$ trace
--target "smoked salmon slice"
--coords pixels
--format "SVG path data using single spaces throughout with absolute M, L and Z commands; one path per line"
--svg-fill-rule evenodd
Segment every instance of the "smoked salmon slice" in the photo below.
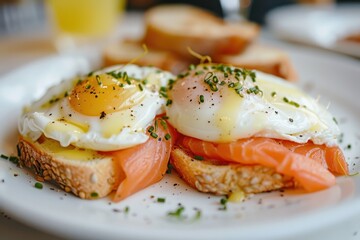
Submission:
M 335 167 L 337 160 L 332 158 L 338 157 L 338 152 L 334 150 L 329 151 L 329 153 L 323 152 L 323 155 L 315 153 L 310 156 L 316 156 L 317 160 L 312 159 L 303 152 L 298 149 L 299 153 L 291 150 L 290 145 L 287 146 L 280 141 L 268 138 L 252 138 L 242 139 L 228 143 L 212 143 L 189 137 L 183 136 L 179 139 L 179 144 L 191 151 L 193 154 L 198 155 L 212 159 L 212 158 L 229 162 L 235 162 L 248 165 L 258 164 L 275 168 L 277 172 L 292 177 L 306 190 L 310 192 L 321 190 L 329 187 L 335 185 L 335 176 L 325 168 L 323 163 L 320 162 L 321 156 L 331 158 L 324 163 L 333 162 L 333 165 L 327 164 L 338 171 L 338 166 Z M 311 149 L 311 145 L 307 145 L 308 150 Z
M 157 117 L 153 125 L 154 129 L 148 132 L 150 136 L 148 140 L 144 143 L 131 148 L 113 152 L 111 154 L 117 162 L 118 166 L 123 174 L 122 179 L 116 191 L 113 201 L 118 202 L 135 193 L 161 180 L 165 174 L 167 168 L 171 150 L 174 142 L 172 138 L 172 134 L 174 131 L 170 126 L 163 123 L 165 122 L 161 117 Z
M 342 151 L 338 146 L 328 147 L 325 145 L 317 145 L 312 142 L 302 143 L 302 144 L 284 140 L 278 140 L 278 142 L 292 151 L 301 154 L 310 158 L 317 161 L 332 172 L 341 175 L 349 175 L 348 166 L 346 162 L 345 157 Z

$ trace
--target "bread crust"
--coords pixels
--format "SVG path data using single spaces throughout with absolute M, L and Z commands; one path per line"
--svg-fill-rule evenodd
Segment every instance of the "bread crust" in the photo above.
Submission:
M 100 198 L 106 196 L 117 187 L 120 181 L 120 174 L 115 162 L 111 157 L 103 156 L 105 157 L 86 161 L 67 159 L 63 158 L 51 153 L 38 142 L 33 142 L 20 136 L 18 141 L 19 157 L 19 162 L 20 166 L 24 166 L 32 169 L 35 174 L 47 181 L 54 182 L 67 192 L 71 192 L 78 197 L 85 199 L 89 199 Z
M 254 43 L 249 46 L 240 54 L 231 55 L 227 54 L 218 54 L 213 56 L 213 60 L 220 63 L 229 64 L 238 67 L 257 70 L 277 76 L 291 81 L 296 81 L 298 77 L 289 57 L 285 52 L 277 48 L 258 44 L 259 43 Z
M 149 48 L 147 54 L 143 56 L 144 50 L 141 45 L 141 41 L 129 40 L 121 41 L 108 45 L 105 49 L 103 54 L 104 66 L 110 66 L 120 64 L 127 64 L 135 59 L 136 59 L 135 65 L 143 66 L 152 66 L 177 74 L 187 68 L 190 62 L 173 53 L 152 48 Z
M 190 47 L 195 51 L 203 55 L 210 55 L 222 53 L 235 54 L 240 52 L 251 42 L 256 38 L 259 32 L 259 28 L 256 24 L 250 23 L 245 23 L 229 24 L 209 13 L 203 10 L 194 7 L 183 5 L 164 5 L 148 10 L 145 15 L 145 21 L 146 29 L 144 38 L 144 42 L 150 47 L 173 52 L 178 54 L 186 58 L 193 58 L 186 49 Z M 172 20 L 172 25 L 170 28 L 163 25 L 171 19 L 167 19 L 170 14 L 177 16 L 175 20 Z M 159 17 L 163 20 L 158 21 Z
M 293 178 L 278 173 L 272 168 L 259 165 L 245 165 L 233 163 L 229 164 L 222 164 L 218 165 L 206 160 L 197 160 L 192 157 L 190 153 L 180 147 L 175 147 L 171 154 L 171 163 L 181 178 L 191 186 L 201 192 L 217 194 L 218 195 L 228 195 L 232 193 L 241 191 L 248 194 L 266 192 L 295 186 Z

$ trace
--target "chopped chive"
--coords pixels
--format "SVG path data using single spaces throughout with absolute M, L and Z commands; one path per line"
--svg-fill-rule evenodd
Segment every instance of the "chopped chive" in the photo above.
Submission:
M 168 99 L 166 103 L 166 106 L 168 106 L 172 104 L 172 100 L 170 99 Z
M 203 157 L 198 155 L 194 155 L 194 159 L 202 161 L 200 160 L 204 160 L 204 158 Z
M 207 72 L 207 73 L 204 78 L 205 83 L 206 82 L 210 80 L 213 76 L 214 75 L 213 72 Z
M 168 132 L 165 136 L 165 139 L 168 140 L 172 137 L 171 136 Z
M 4 159 L 9 159 L 9 157 L 3 154 L 1 154 L 0 157 Z
M 199 220 L 200 219 L 202 214 L 201 210 L 197 210 L 193 220 Z
M 220 203 L 222 206 L 222 207 L 218 209 L 224 211 L 228 209 L 227 208 L 228 199 L 229 198 L 225 197 L 220 199 Z
M 168 163 L 166 172 L 167 174 L 171 174 L 171 172 L 173 168 L 173 167 L 171 163 Z
M 138 86 L 141 92 L 142 90 L 143 92 L 143 87 L 141 83 L 139 83 Z
M 157 202 L 161 203 L 165 203 L 166 199 L 164 198 L 157 198 Z
M 288 98 L 284 97 L 283 100 L 284 102 L 294 106 L 298 108 L 299 106 L 300 108 L 300 104 L 296 102 L 292 101 L 291 102 Z
M 18 157 L 14 156 L 10 156 L 9 159 L 9 161 L 15 164 L 18 164 L 19 160 Z
M 36 182 L 34 185 L 35 188 L 39 189 L 43 189 L 43 184 L 39 182 Z
M 214 83 L 218 83 L 219 81 L 217 76 L 213 76 L 212 80 Z
M 160 119 L 160 123 L 165 131 L 166 129 L 167 131 L 167 125 L 166 121 L 165 121 L 162 119 Z
M 271 95 L 273 97 L 274 97 L 278 94 L 276 92 L 272 92 Z
M 152 132 L 156 129 L 155 128 L 154 126 L 150 126 L 148 130 L 148 132 Z
M 85 87 L 86 89 L 90 89 L 91 87 L 90 83 L 89 85 L 88 83 Z
M 67 91 L 64 93 L 64 97 L 67 97 L 68 96 L 68 92 Z
M 202 95 L 200 95 L 199 98 L 200 103 L 203 103 L 204 101 L 204 96 Z
M 93 198 L 97 198 L 99 196 L 97 192 L 92 192 L 90 196 Z
M 195 69 L 195 65 L 194 64 L 190 64 L 189 66 L 189 70 L 194 70 Z
M 196 76 L 199 75 L 203 74 L 205 72 L 203 71 L 196 71 L 195 74 Z
M 129 206 L 126 206 L 124 210 L 125 213 L 128 213 L 130 210 Z
M 171 212 L 168 212 L 168 216 L 176 217 L 177 218 L 181 218 L 183 217 L 182 214 L 185 209 L 183 206 L 178 207 L 175 211 Z
M 159 136 L 154 132 L 151 132 L 150 135 L 151 137 L 156 138 Z
M 98 85 L 102 85 L 102 83 L 99 75 L 96 75 L 96 80 L 98 84 Z
M 337 120 L 334 116 L 333 119 L 334 122 L 336 122 L 334 123 L 338 125 L 338 121 Z

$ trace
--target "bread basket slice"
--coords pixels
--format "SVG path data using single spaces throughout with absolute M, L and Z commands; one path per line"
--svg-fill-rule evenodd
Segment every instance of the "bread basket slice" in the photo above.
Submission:
M 144 42 L 150 47 L 173 52 L 188 58 L 192 58 L 187 49 L 189 47 L 195 51 L 203 55 L 210 55 L 222 53 L 235 54 L 240 52 L 251 42 L 258 36 L 259 28 L 256 24 L 244 22 L 234 23 L 228 23 L 208 12 L 198 8 L 186 5 L 162 5 L 151 9 L 146 12 L 145 17 L 146 33 L 145 31 Z
M 297 75 L 295 70 L 288 55 L 283 51 L 279 49 L 272 47 L 253 43 L 242 52 L 243 53 L 230 55 L 231 54 L 220 54 L 213 56 L 213 60 L 216 62 L 233 65 L 234 66 L 262 71 L 288 80 L 293 81 L 297 79 Z

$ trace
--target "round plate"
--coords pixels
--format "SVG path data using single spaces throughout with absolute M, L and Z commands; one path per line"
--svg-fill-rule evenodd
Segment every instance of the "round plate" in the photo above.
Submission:
M 248 197 L 244 202 L 228 203 L 227 210 L 223 210 L 220 201 L 221 197 L 199 193 L 186 185 L 175 173 L 167 174 L 162 181 L 118 203 L 112 203 L 110 198 L 95 200 L 82 200 L 60 190 L 56 186 L 46 183 L 41 190 L 34 187 L 36 181 L 31 173 L 26 169 L 21 169 L 5 159 L 0 160 L 0 205 L 6 212 L 19 220 L 37 228 L 65 237 L 93 239 L 211 239 L 250 239 L 287 237 L 332 225 L 360 213 L 360 180 L 359 176 L 337 178 L 337 185 L 327 190 L 309 194 L 298 190 L 260 194 Z M 360 155 L 360 107 L 358 100 L 360 85 L 360 71 L 359 62 L 329 53 L 300 48 L 287 47 L 300 76 L 302 88 L 314 96 L 320 96 L 319 102 L 330 105 L 330 110 L 336 117 L 343 134 L 341 145 L 350 164 L 351 171 L 355 172 L 359 170 L 356 164 Z M 16 155 L 17 127 L 17 119 L 23 106 L 30 103 L 44 93 L 48 87 L 63 79 L 78 74 L 85 73 L 90 70 L 86 60 L 62 57 L 52 57 L 34 63 L 5 76 L 0 81 L 0 153 L 7 155 Z M 185 210 L 180 217 L 169 216 L 169 212 L 175 212 L 181 204 Z M 165 198 L 165 202 L 157 202 L 158 198 Z
M 298 5 L 291 5 L 273 9 L 266 17 L 266 23 L 268 27 L 274 34 L 283 39 L 315 46 L 357 57 L 360 57 L 360 43 L 353 41 L 345 41 L 345 38 L 351 35 L 360 34 L 360 4 L 356 3 L 340 4 L 326 6 Z

